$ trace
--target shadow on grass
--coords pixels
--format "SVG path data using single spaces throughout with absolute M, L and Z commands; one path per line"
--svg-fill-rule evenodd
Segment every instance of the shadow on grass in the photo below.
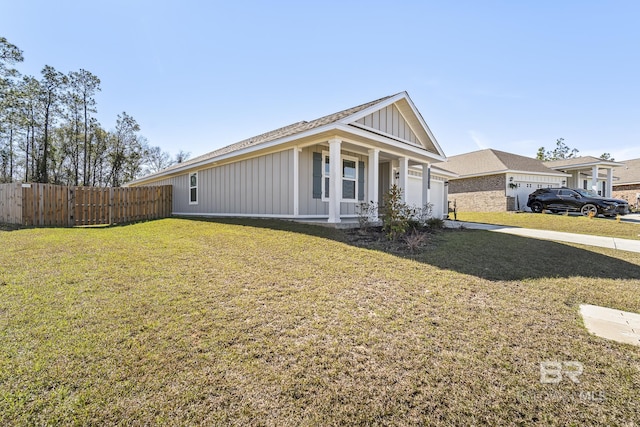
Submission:
M 480 230 L 444 230 L 431 236 L 431 244 L 419 251 L 402 253 L 392 252 L 374 246 L 368 248 L 389 253 L 392 255 L 414 260 L 437 267 L 496 281 L 531 279 L 549 277 L 573 277 L 577 276 L 597 278 L 620 279 L 640 279 L 640 265 L 620 259 L 626 257 L 640 261 L 640 254 L 620 252 L 620 257 L 613 257 L 560 243 Z M 263 228 L 300 233 L 351 244 L 347 231 L 283 220 L 230 218 L 205 219 L 201 218 L 187 218 L 193 220 Z
M 421 261 L 444 269 L 448 269 L 492 280 L 518 280 L 530 278 L 559 277 L 573 277 L 577 276 L 616 279 L 640 279 L 640 266 L 622 258 L 640 260 L 640 254 L 618 251 L 619 257 L 615 257 L 596 252 L 604 249 L 597 248 L 593 251 L 572 246 L 563 243 L 479 230 L 464 230 L 457 232 L 452 230 L 446 233 L 440 238 L 436 248 L 421 257 Z

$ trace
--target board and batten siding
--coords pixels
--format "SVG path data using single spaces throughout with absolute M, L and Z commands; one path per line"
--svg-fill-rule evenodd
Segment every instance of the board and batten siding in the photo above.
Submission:
M 232 163 L 197 170 L 198 175 L 197 196 L 198 200 L 197 204 L 189 204 L 189 175 L 195 171 L 153 183 L 155 185 L 173 184 L 173 212 L 179 214 L 224 214 L 271 215 L 293 215 L 293 150 L 290 149 Z
M 358 123 L 366 127 L 372 128 L 386 133 L 409 142 L 419 145 L 418 139 L 395 105 L 390 105 L 383 109 L 379 110 L 356 121 Z
M 313 152 L 321 153 L 324 151 L 329 151 L 329 147 L 324 145 L 315 145 L 303 148 L 299 156 L 299 214 L 307 216 L 328 216 L 328 202 L 313 198 Z M 364 200 L 368 200 L 366 178 L 367 180 L 368 156 L 343 150 L 340 154 L 348 156 L 355 157 L 360 161 L 365 162 L 365 196 Z M 358 202 L 352 203 L 343 201 L 340 205 L 340 215 L 356 215 Z

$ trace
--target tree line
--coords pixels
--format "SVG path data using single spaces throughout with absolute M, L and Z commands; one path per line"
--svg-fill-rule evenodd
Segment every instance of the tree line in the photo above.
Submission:
M 564 138 L 558 138 L 556 141 L 556 147 L 552 150 L 546 150 L 544 146 L 539 148 L 536 155 L 536 159 L 543 161 L 550 161 L 575 158 L 578 157 L 579 150 L 575 148 L 571 148 L 564 142 Z M 615 161 L 607 151 L 606 153 L 601 154 L 599 158 L 605 160 Z
M 152 173 L 188 159 L 189 154 L 181 151 L 173 158 L 158 147 L 150 146 L 146 138 L 140 134 L 140 126 L 132 116 L 124 112 L 117 116 L 114 129 L 107 131 L 96 119 L 97 109 L 96 94 L 101 91 L 100 79 L 85 69 L 63 73 L 48 65 L 44 65 L 39 77 L 23 75 L 14 67 L 24 60 L 23 52 L 4 37 L 0 37 L 0 183 L 14 182 L 18 181 L 90 186 L 119 186 L 148 173 Z

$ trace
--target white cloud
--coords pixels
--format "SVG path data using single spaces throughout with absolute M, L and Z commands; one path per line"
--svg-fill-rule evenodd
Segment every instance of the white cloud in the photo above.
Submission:
M 476 145 L 479 149 L 485 149 L 490 148 L 490 144 L 488 144 L 485 140 L 484 136 L 483 136 L 478 132 L 473 130 L 469 130 L 468 133 L 471 138 Z

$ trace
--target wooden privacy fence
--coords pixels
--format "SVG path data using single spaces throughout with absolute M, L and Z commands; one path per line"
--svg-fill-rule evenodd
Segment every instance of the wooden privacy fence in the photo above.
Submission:
M 106 224 L 111 225 L 143 220 L 163 218 L 170 216 L 172 209 L 172 186 L 110 188 L 61 186 L 49 184 L 12 184 L 0 184 L 0 223 L 14 224 L 28 226 L 74 226 Z

